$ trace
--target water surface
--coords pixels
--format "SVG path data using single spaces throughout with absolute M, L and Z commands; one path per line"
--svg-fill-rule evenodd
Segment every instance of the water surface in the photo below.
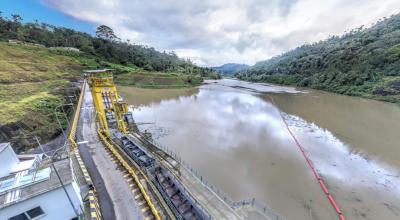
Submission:
M 400 129 L 400 108 L 396 105 L 317 91 L 309 90 L 300 91 L 294 88 L 244 82 L 233 80 L 210 81 L 197 89 L 155 90 L 121 87 L 121 93 L 129 103 L 133 105 L 133 112 L 140 129 L 150 131 L 155 139 L 174 151 L 216 185 L 236 200 L 256 197 L 288 219 L 337 219 L 337 216 L 313 176 L 296 145 L 284 126 L 277 107 L 271 103 L 270 96 L 274 99 L 291 129 L 304 147 L 333 194 L 349 219 L 400 219 L 400 183 L 399 176 L 400 164 L 398 159 L 400 155 L 400 146 L 397 140 Z

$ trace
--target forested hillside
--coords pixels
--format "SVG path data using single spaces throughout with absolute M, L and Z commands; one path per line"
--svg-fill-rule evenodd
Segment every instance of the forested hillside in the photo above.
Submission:
M 244 70 L 250 66 L 245 64 L 228 63 L 217 67 L 212 67 L 213 70 L 226 76 L 232 76 L 240 71 Z
M 241 72 L 237 75 L 240 79 L 261 82 L 267 82 L 307 87 L 329 91 L 343 94 L 360 96 L 400 103 L 400 14 L 383 19 L 370 28 L 363 28 L 361 27 L 341 36 L 332 37 L 324 41 L 302 46 L 281 55 L 265 61 L 259 62 L 250 68 Z
M 99 62 L 104 67 L 108 67 L 107 62 L 129 66 L 142 68 L 145 71 L 168 72 L 176 72 L 186 74 L 209 76 L 214 77 L 216 76 L 211 69 L 199 67 L 193 64 L 188 60 L 181 59 L 173 52 L 160 52 L 151 47 L 136 44 L 133 42 L 123 41 L 116 36 L 111 28 L 102 25 L 97 28 L 96 37 L 90 35 L 86 33 L 80 32 L 67 28 L 54 26 L 49 24 L 36 22 L 32 23 L 23 23 L 22 17 L 18 15 L 12 15 L 12 18 L 8 18 L 2 17 L 0 12 L 0 40 L 4 41 L 15 40 L 43 45 L 47 47 L 66 47 L 77 48 L 87 56 L 91 56 L 100 61 L 104 60 L 105 62 Z
M 199 67 L 186 60 L 180 58 L 173 52 L 159 52 L 152 48 L 146 46 L 136 45 L 119 40 L 110 28 L 101 25 L 97 30 L 96 37 L 70 29 L 37 22 L 33 23 L 23 23 L 20 16 L 14 14 L 11 19 L 2 17 L 0 12 L 0 142 L 11 142 L 18 152 L 23 151 L 37 145 L 36 135 L 43 144 L 60 135 L 62 129 L 68 128 L 68 119 L 72 113 L 71 103 L 75 103 L 78 92 L 80 75 L 83 69 L 102 68 L 110 68 L 115 69 L 115 81 L 120 84 L 147 87 L 181 87 L 199 85 L 205 77 L 219 77 L 211 69 Z

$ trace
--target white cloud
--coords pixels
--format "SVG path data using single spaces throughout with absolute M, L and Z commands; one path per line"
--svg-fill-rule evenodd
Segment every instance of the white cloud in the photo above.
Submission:
M 305 43 L 313 42 L 324 39 L 331 35 L 337 35 L 362 25 L 370 25 L 383 17 L 400 12 L 400 0 L 387 0 L 383 1 L 375 0 L 329 0 L 325 1 L 313 0 L 202 0 L 154 0 L 148 1 L 128 0 L 42 0 L 48 5 L 78 19 L 111 26 L 121 39 L 129 39 L 133 42 L 152 46 L 159 50 L 175 50 L 180 56 L 189 57 L 198 64 L 211 66 L 231 62 L 253 64 L 257 61 L 263 60 L 279 54 Z

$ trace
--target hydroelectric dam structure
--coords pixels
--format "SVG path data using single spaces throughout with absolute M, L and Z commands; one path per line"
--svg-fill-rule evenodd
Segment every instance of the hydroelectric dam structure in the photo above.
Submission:
M 105 219 L 180 219 L 190 220 L 203 219 L 256 219 L 279 220 L 285 219 L 254 198 L 240 201 L 234 201 L 221 190 L 214 186 L 205 178 L 173 152 L 140 132 L 131 113 L 128 109 L 128 105 L 119 94 L 116 86 L 113 81 L 113 70 L 109 69 L 83 71 L 84 78 L 79 99 L 71 126 L 68 138 L 71 146 L 71 151 L 77 158 L 86 180 L 90 187 L 89 196 L 90 208 L 87 213 L 87 218 L 92 220 Z

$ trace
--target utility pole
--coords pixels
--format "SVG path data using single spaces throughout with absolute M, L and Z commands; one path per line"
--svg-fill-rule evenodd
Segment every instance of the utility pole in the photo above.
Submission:
M 78 218 L 82 218 L 76 209 L 70 196 L 66 189 L 64 184 L 59 174 L 57 169 L 54 164 L 54 157 L 56 154 L 56 152 L 51 156 L 50 157 L 46 155 L 46 154 L 43 150 L 43 148 L 37 137 L 35 136 L 37 142 L 44 155 L 48 158 L 50 158 L 51 165 L 56 174 L 57 177 L 68 199 L 70 204 L 72 207 L 75 213 Z M 80 208 L 83 214 L 84 213 L 82 209 L 82 207 L 80 207 Z M 63 148 L 60 148 L 57 150 L 61 149 Z

